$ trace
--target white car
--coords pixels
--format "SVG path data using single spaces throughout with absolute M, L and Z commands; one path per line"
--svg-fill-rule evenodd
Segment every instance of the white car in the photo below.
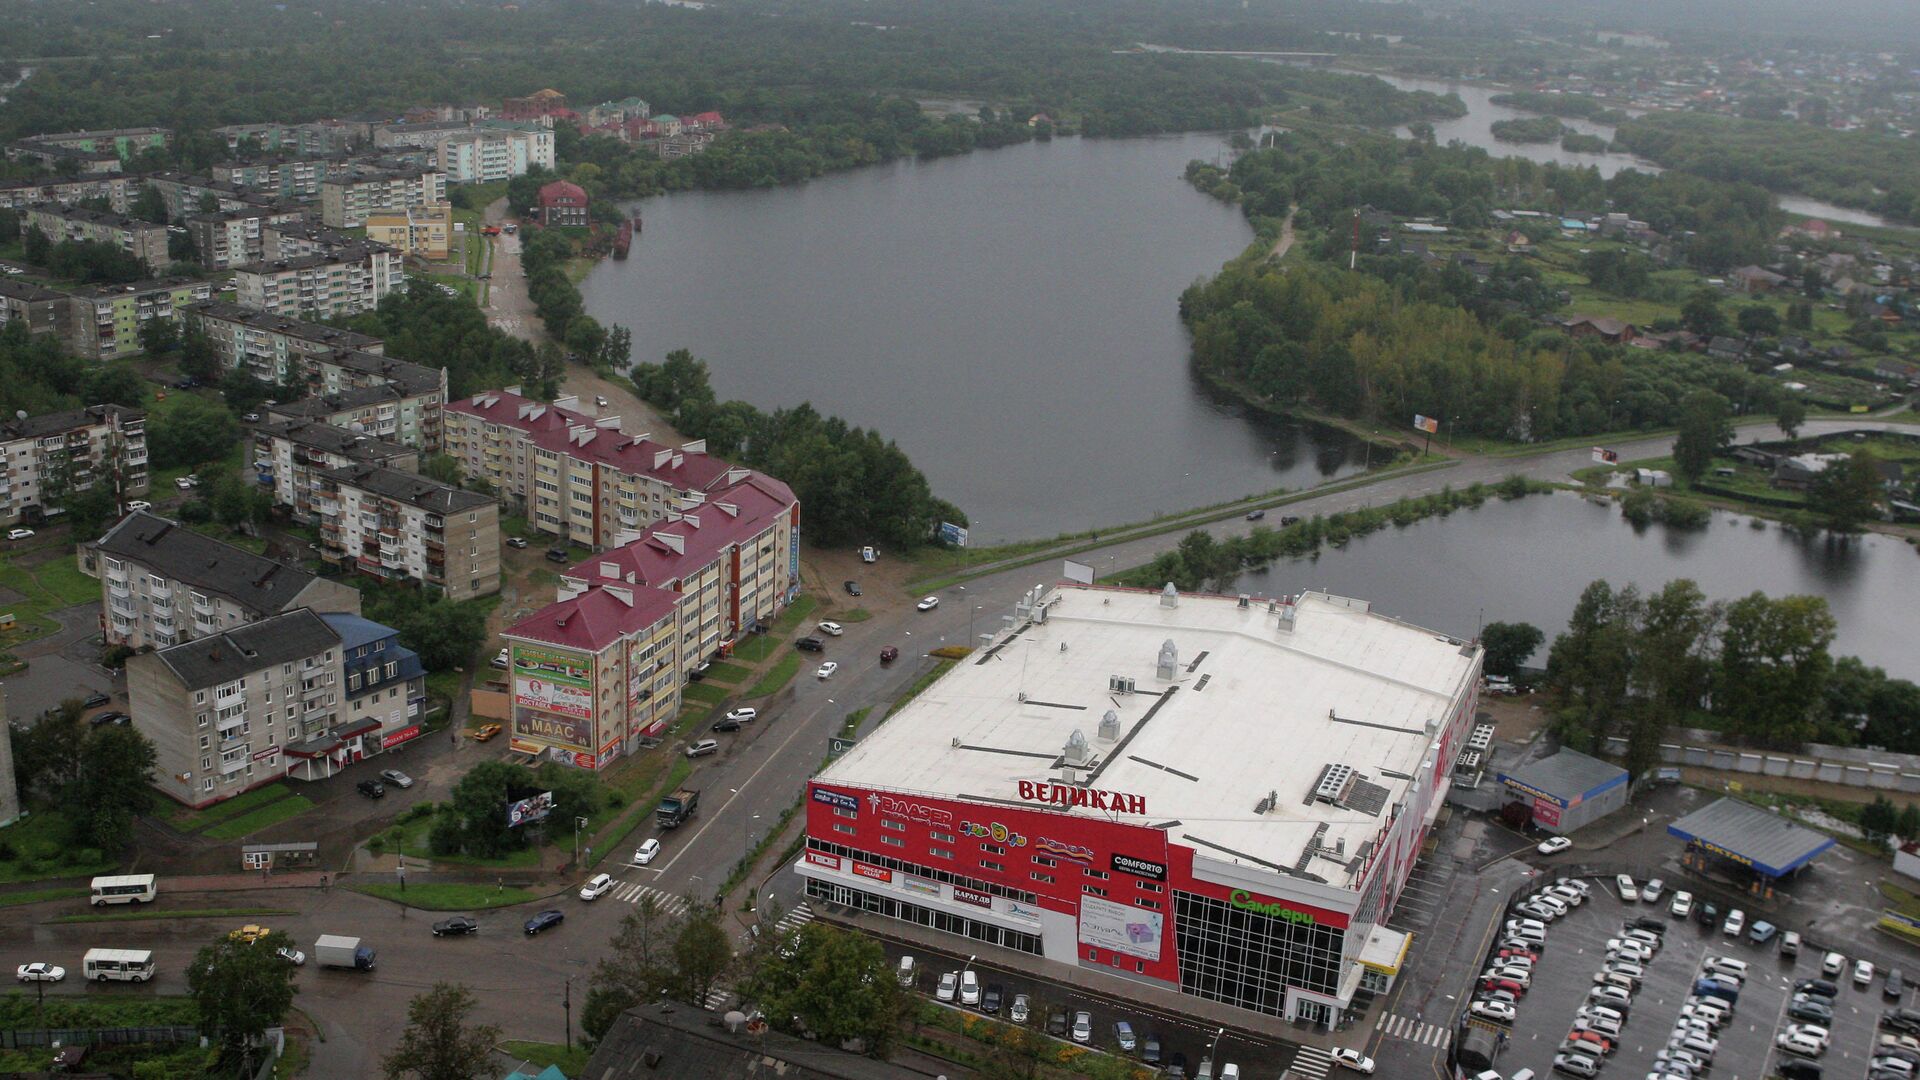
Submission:
M 916 605 L 917 610 L 921 612 L 931 611 L 938 606 L 940 601 L 937 596 L 927 596 L 918 602 Z
M 830 636 L 840 636 L 844 633 L 844 629 L 842 625 L 836 622 L 830 621 L 822 621 L 817 624 L 817 629 Z
M 176 478 L 175 483 L 176 487 L 181 490 L 190 490 L 196 486 L 194 481 L 189 477 L 184 476 Z
M 35 535 L 34 530 L 23 528 L 15 528 L 8 531 L 8 540 L 20 540 L 29 538 Z
M 1783 1052 L 1811 1058 L 1820 1056 L 1825 1048 L 1819 1041 L 1807 1035 L 1789 1029 L 1777 1035 L 1776 1044 Z
M 1373 1060 L 1363 1055 L 1357 1050 L 1349 1048 L 1338 1048 L 1330 1051 L 1335 1063 L 1343 1068 L 1364 1074 L 1371 1075 L 1376 1071 Z
M 1726 936 L 1735 937 L 1742 933 L 1745 927 L 1746 917 L 1744 911 L 1740 909 L 1733 909 L 1728 914 L 1723 924 L 1722 930 Z
M 16 970 L 17 979 L 22 982 L 58 982 L 64 978 L 65 972 L 63 968 L 43 962 L 36 962 L 19 966 Z
M 609 891 L 613 888 L 614 881 L 609 874 L 601 873 L 592 878 L 582 886 L 578 893 L 581 900 L 588 901 L 595 900 Z
M 871 546 L 863 546 L 859 551 L 859 555 L 863 563 L 870 564 L 877 562 L 877 551 Z
M 145 500 L 133 500 L 126 503 L 126 512 L 130 513 L 146 511 L 151 509 L 151 503 Z
M 275 951 L 276 955 L 285 960 L 290 964 L 297 967 L 303 966 L 307 960 L 304 953 L 297 949 L 289 947 L 283 947 Z
M 660 841 L 656 838 L 649 838 L 642 843 L 635 852 L 634 861 L 636 865 L 648 865 L 658 854 L 661 848 Z
M 1623 874 L 1616 876 L 1616 884 L 1623 901 L 1637 901 L 1639 897 L 1638 889 L 1634 880 L 1630 875 Z
M 959 977 L 959 973 L 950 971 L 942 974 L 938 986 L 936 993 L 937 1000 L 950 1002 L 955 1000 Z
M 975 1006 L 979 1005 L 982 989 L 976 972 L 970 969 L 963 971 L 960 975 L 960 1003 L 964 1005 Z
M 1815 1040 L 1823 1050 L 1830 1045 L 1831 1033 L 1826 1027 L 1809 1023 L 1789 1024 L 1785 1030 L 1789 1033 L 1804 1035 Z
M 1660 879 L 1656 878 L 1648 881 L 1641 890 L 1641 899 L 1648 903 L 1657 903 L 1665 887 L 1664 882 Z
M 829 661 L 822 664 L 816 671 L 817 678 L 824 680 L 830 678 L 838 669 L 838 663 L 833 661 Z
M 510 648 L 503 647 L 490 662 L 491 666 L 496 668 L 505 669 L 510 666 Z
M 1474 1001 L 1470 1007 L 1470 1013 L 1475 1016 L 1503 1023 L 1512 1023 L 1518 1013 L 1512 1004 L 1499 1001 Z
M 1822 971 L 1824 975 L 1837 976 L 1844 970 L 1846 963 L 1845 957 L 1837 952 L 1827 952 L 1824 957 L 1822 963 Z
M 731 710 L 727 713 L 725 719 L 742 723 L 752 722 L 757 719 L 758 713 L 755 707 L 740 707 Z
M 1090 1043 L 1092 1033 L 1091 1014 L 1087 1011 L 1083 1010 L 1075 1012 L 1071 1030 L 1072 1041 L 1083 1044 Z
M 1863 959 L 1856 962 L 1853 974 L 1853 980 L 1856 985 L 1864 987 L 1871 984 L 1874 974 L 1874 965 L 1869 961 Z
M 1540 855 L 1551 855 L 1568 850 L 1573 846 L 1569 838 L 1562 836 L 1553 836 L 1537 845 L 1536 850 Z
M 1694 898 L 1691 893 L 1686 891 L 1679 891 L 1674 894 L 1669 906 L 1669 911 L 1672 916 L 1680 918 L 1685 918 L 1692 912 Z

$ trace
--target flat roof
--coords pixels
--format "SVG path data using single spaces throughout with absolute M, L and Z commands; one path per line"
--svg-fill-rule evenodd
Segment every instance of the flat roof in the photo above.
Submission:
M 1626 783 L 1629 775 L 1624 768 L 1571 749 L 1563 749 L 1553 755 L 1527 764 L 1515 773 L 1497 772 L 1500 781 L 1556 803 L 1564 809 Z
M 1769 877 L 1781 877 L 1799 869 L 1837 843 L 1833 838 L 1803 826 L 1778 813 L 1725 796 L 1711 804 L 1667 825 L 1669 834 L 1705 847 L 1712 853 L 1751 868 Z
M 1366 602 L 1317 592 L 1282 601 L 1245 603 L 1228 596 L 1176 596 L 1168 607 L 1162 593 L 1063 585 L 1043 594 L 1044 619 L 1024 618 L 941 678 L 819 775 L 821 781 L 990 803 L 1032 805 L 1018 796 L 1020 782 L 1061 783 L 1073 737 L 1084 738 L 1090 757 L 1070 774 L 1093 790 L 1141 796 L 1144 813 L 1077 807 L 1051 809 L 1166 829 L 1169 838 L 1222 860 L 1353 889 L 1372 843 L 1433 753 L 1436 733 L 1470 686 L 1479 650 L 1457 639 L 1373 613 Z M 1116 692 L 1109 683 L 1115 676 L 1134 680 L 1134 693 Z M 1171 645 L 1171 678 L 1160 678 L 1160 656 Z M 1110 712 L 1118 729 L 1103 738 L 1098 730 Z

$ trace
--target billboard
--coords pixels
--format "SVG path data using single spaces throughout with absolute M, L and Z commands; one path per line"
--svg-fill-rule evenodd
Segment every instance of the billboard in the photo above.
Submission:
M 1415 414 L 1413 422 L 1413 427 L 1429 434 L 1438 433 L 1440 421 L 1436 418 Z
M 1070 560 L 1063 560 L 1062 578 L 1067 581 L 1090 585 L 1095 582 L 1095 574 L 1094 569 L 1091 565 Z
M 1595 463 L 1606 464 L 1617 464 L 1620 456 L 1616 450 L 1602 447 L 1592 447 L 1591 452 L 1592 459 Z
M 1086 894 L 1080 901 L 1078 939 L 1080 943 L 1156 962 L 1160 959 L 1163 933 L 1163 918 L 1160 912 L 1121 905 Z
M 515 735 L 540 740 L 536 750 L 549 746 L 559 746 L 589 753 L 593 750 L 591 722 L 587 719 L 544 712 L 522 707 L 515 707 L 512 730 Z
M 969 534 L 968 528 L 957 524 L 943 521 L 939 526 L 939 539 L 944 543 L 963 548 L 968 546 Z
M 514 644 L 512 656 L 514 699 L 516 705 L 587 719 L 593 716 L 592 673 L 588 660 L 578 654 L 555 649 Z
M 554 797 L 552 792 L 544 792 L 536 795 L 509 803 L 507 809 L 508 824 L 510 828 L 545 819 L 552 810 Z

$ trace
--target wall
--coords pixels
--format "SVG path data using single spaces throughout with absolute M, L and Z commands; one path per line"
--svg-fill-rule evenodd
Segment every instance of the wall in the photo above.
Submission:
M 1815 781 L 1897 793 L 1920 794 L 1920 756 L 1809 744 L 1799 753 L 1732 748 L 1710 743 L 1706 732 L 1687 730 L 1679 733 L 1689 737 L 1686 742 L 1660 744 L 1660 759 L 1663 763 L 1737 773 Z M 1627 749 L 1626 739 L 1615 736 L 1607 741 L 1606 754 L 1623 759 Z

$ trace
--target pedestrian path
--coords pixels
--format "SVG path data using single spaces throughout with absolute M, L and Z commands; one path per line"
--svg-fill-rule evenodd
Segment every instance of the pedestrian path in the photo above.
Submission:
M 1332 1070 L 1334 1059 L 1327 1050 L 1314 1046 L 1302 1045 L 1298 1050 L 1290 1068 L 1290 1074 L 1296 1074 L 1309 1080 L 1324 1080 Z
M 1414 1042 L 1423 1045 L 1444 1048 L 1450 1043 L 1452 1032 L 1449 1027 L 1398 1015 L 1384 1015 L 1376 1025 L 1376 1029 L 1391 1037 Z
M 617 882 L 611 895 L 616 901 L 637 904 L 644 897 L 651 896 L 663 912 L 670 915 L 679 915 L 687 909 L 689 902 L 684 898 L 644 884 L 623 881 Z

